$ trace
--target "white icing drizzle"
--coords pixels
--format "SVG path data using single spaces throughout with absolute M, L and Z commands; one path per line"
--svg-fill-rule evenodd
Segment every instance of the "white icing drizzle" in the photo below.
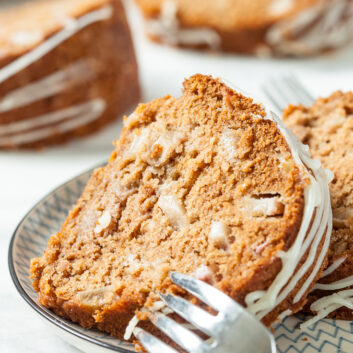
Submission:
M 266 291 L 258 291 L 248 294 L 246 298 L 247 309 L 261 320 L 265 316 L 286 298 L 292 290 L 296 287 L 298 282 L 308 271 L 310 267 L 315 266 L 294 298 L 294 302 L 299 301 L 303 296 L 317 274 L 321 267 L 329 246 L 331 232 L 332 214 L 330 204 L 327 175 L 321 167 L 319 162 L 311 160 L 307 148 L 305 148 L 273 113 L 267 114 L 277 125 L 287 142 L 294 160 L 297 164 L 301 165 L 306 175 L 310 177 L 311 183 L 307 186 L 304 194 L 305 202 L 304 212 L 301 226 L 295 241 L 291 248 L 285 253 L 280 251 L 279 256 L 282 261 L 282 269 L 270 286 Z M 310 247 L 309 253 L 306 259 L 299 269 L 297 269 L 299 263 L 309 248 Z M 317 247 L 324 236 L 324 243 L 319 254 L 317 254 Z M 310 225 L 315 210 L 315 216 L 311 228 Z M 309 174 L 308 169 L 312 171 L 314 178 Z
M 282 321 L 284 318 L 292 314 L 292 311 L 289 309 L 288 309 L 284 311 L 278 316 L 278 319 Z
M 316 283 L 314 287 L 313 286 L 313 290 L 335 290 L 349 287 L 353 285 L 353 275 L 327 284 L 320 283 Z
M 96 22 L 108 19 L 112 16 L 113 8 L 109 5 L 91 12 L 77 19 L 68 19 L 63 29 L 38 46 L 28 53 L 22 56 L 0 70 L 0 83 L 1 83 L 38 60 L 62 43 L 84 28 Z
M 331 263 L 333 264 L 324 270 L 326 271 L 323 271 L 322 276 L 321 278 L 325 277 L 332 273 L 338 268 L 339 268 L 342 263 L 346 260 L 346 257 L 344 256 Z
M 353 2 L 349 0 L 335 0 L 333 1 L 320 1 L 314 6 L 306 10 L 302 11 L 293 17 L 284 19 L 271 27 L 266 36 L 267 41 L 278 53 L 296 55 L 308 55 L 327 48 L 337 48 L 347 43 L 353 39 Z M 289 33 L 292 37 L 287 37 Z
M 168 315 L 174 312 L 162 301 L 157 301 L 153 303 L 152 307 L 148 308 L 149 309 L 143 308 L 142 307 L 141 311 L 146 311 L 148 310 L 152 312 L 159 312 L 165 315 Z M 130 339 L 132 334 L 134 333 L 136 335 L 138 332 L 139 328 L 137 328 L 137 327 L 139 320 L 136 315 L 134 315 L 127 325 L 124 335 L 124 339 L 126 340 Z M 191 324 L 187 323 L 186 324 L 182 324 L 182 326 L 188 329 L 193 330 L 197 330 L 197 328 Z
M 147 32 L 151 35 L 160 37 L 164 43 L 172 45 L 180 44 L 193 45 L 205 44 L 214 49 L 217 49 L 221 43 L 220 37 L 216 31 L 209 28 L 180 28 L 179 23 L 177 18 L 178 6 L 176 2 L 172 0 L 165 0 L 163 3 L 159 18 L 157 19 L 151 19 L 147 21 Z
M 139 321 L 139 320 L 135 314 L 129 322 L 125 330 L 124 337 L 125 341 L 131 338 L 132 333 L 136 333 L 137 327 L 136 327 Z M 169 309 L 163 301 L 159 300 L 160 301 L 155 301 L 152 306 L 147 309 L 148 308 L 143 308 L 142 307 L 141 312 L 149 311 L 148 310 L 152 312 L 157 312 L 162 311 L 163 314 L 164 309 Z M 172 312 L 172 311 L 167 310 L 168 314 Z
M 302 329 L 306 329 L 332 312 L 341 307 L 346 307 L 353 310 L 353 289 L 347 289 L 319 299 L 311 304 L 310 310 L 317 312 L 317 315 L 303 323 L 300 327 Z
M 88 81 L 94 78 L 96 74 L 92 64 L 87 60 L 80 60 L 73 63 L 61 70 L 57 71 L 52 74 L 32 83 L 14 90 L 0 99 L 0 113 L 6 112 L 13 109 L 18 108 L 62 92 L 69 87 Z
M 9 136 L 4 136 L 2 130 L 0 130 L 0 146 L 14 145 L 21 143 L 28 143 L 40 140 L 51 136 L 58 133 L 62 133 L 70 131 L 78 127 L 89 123 L 95 120 L 102 114 L 106 107 L 105 101 L 101 99 L 97 99 L 81 104 L 77 105 L 50 113 L 34 118 L 12 124 L 22 128 L 26 126 L 28 130 L 37 126 L 40 129 L 25 132 Z M 58 122 L 58 124 L 41 127 L 43 124 L 47 125 L 50 120 L 50 123 Z
M 129 322 L 125 330 L 124 336 L 124 340 L 129 340 L 137 325 L 139 321 L 136 315 L 135 314 Z

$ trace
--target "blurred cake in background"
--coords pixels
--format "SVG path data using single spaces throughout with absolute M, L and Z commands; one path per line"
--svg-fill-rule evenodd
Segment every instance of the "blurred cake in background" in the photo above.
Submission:
M 353 41 L 353 0 L 224 0 L 220 1 L 208 0 L 135 0 L 141 8 L 146 19 L 146 31 L 151 39 L 166 44 L 184 47 L 203 48 L 250 54 L 261 56 L 307 56 L 342 47 Z
M 136 59 L 124 10 L 120 0 L 48 0 L 44 1 L 30 1 L 20 5 L 2 9 L 0 13 L 0 148 L 39 148 L 46 145 L 60 143 L 75 137 L 86 135 L 94 132 L 120 116 L 139 99 L 139 88 Z

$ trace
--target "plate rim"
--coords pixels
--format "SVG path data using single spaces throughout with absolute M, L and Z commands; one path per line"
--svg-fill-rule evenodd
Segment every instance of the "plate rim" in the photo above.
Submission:
M 27 304 L 44 319 L 57 328 L 63 330 L 66 334 L 71 334 L 76 338 L 96 346 L 113 352 L 126 353 L 133 353 L 134 351 L 121 347 L 116 346 L 93 337 L 88 334 L 84 333 L 73 327 L 62 318 L 51 311 L 42 306 L 34 300 L 27 294 L 18 277 L 15 270 L 13 253 L 14 251 L 14 244 L 17 237 L 19 229 L 26 220 L 31 212 L 45 202 L 48 197 L 70 183 L 88 173 L 92 174 L 95 169 L 105 166 L 108 161 L 104 161 L 80 173 L 54 188 L 36 202 L 25 214 L 21 219 L 12 233 L 8 248 L 8 267 L 11 279 L 18 293 Z
M 122 353 L 129 353 L 134 352 L 124 348 L 115 346 L 80 332 L 72 327 L 56 314 L 43 307 L 28 296 L 17 275 L 14 264 L 14 257 L 13 255 L 15 239 L 17 238 L 19 229 L 26 220 L 31 212 L 42 204 L 51 195 L 63 187 L 87 173 L 91 173 L 96 169 L 105 165 L 106 165 L 107 161 L 100 163 L 96 166 L 88 169 L 73 177 L 53 189 L 37 201 L 26 213 L 21 219 L 17 225 L 11 236 L 8 251 L 8 267 L 11 279 L 17 291 L 25 302 L 36 312 L 45 319 L 55 326 L 78 338 L 101 347 L 107 349 Z

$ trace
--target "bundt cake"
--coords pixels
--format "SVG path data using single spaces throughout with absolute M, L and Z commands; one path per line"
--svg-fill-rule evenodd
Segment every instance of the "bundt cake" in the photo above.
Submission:
M 144 307 L 159 309 L 158 292 L 181 292 L 171 281 L 168 275 L 171 270 L 195 276 L 215 286 L 243 305 L 268 326 L 276 319 L 297 311 L 302 308 L 313 285 L 321 276 L 325 261 L 331 233 L 331 212 L 328 187 L 329 173 L 321 169 L 319 161 L 311 160 L 307 151 L 272 113 L 266 112 L 263 106 L 229 87 L 220 80 L 209 76 L 195 75 L 184 82 L 183 94 L 178 98 L 167 96 L 139 106 L 124 122 L 124 128 L 107 165 L 95 170 L 82 195 L 57 234 L 52 236 L 42 257 L 32 260 L 31 273 L 35 290 L 39 292 L 39 302 L 59 315 L 74 321 L 85 327 L 94 327 L 128 340 L 136 323 L 159 335 L 155 328 L 144 317 Z
M 210 48 L 214 50 L 252 54 L 260 56 L 305 56 L 314 55 L 327 50 L 339 48 L 351 43 L 353 39 L 353 2 L 349 0 L 227 0 L 220 1 L 205 0 L 135 0 L 142 10 L 146 21 L 146 30 L 150 38 L 156 41 L 171 45 L 199 48 Z
M 1 8 L 0 13 L 0 149 L 17 148 L 37 148 L 66 141 L 72 138 L 93 133 L 126 112 L 139 98 L 139 89 L 136 60 L 124 11 L 120 0 L 44 0 L 27 2 L 20 5 Z

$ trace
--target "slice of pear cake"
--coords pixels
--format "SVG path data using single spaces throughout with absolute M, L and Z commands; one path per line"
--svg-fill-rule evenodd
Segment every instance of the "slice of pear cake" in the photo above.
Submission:
M 208 76 L 196 75 L 184 81 L 183 95 L 179 98 L 167 96 L 139 106 L 125 121 L 125 126 L 107 165 L 95 170 L 82 195 L 58 233 L 52 236 L 42 257 L 33 260 L 31 269 L 34 287 L 39 293 L 40 303 L 60 315 L 87 327 L 94 327 L 122 338 L 129 339 L 142 310 L 146 306 L 159 309 L 157 292 L 178 290 L 167 275 L 172 270 L 195 276 L 212 284 L 245 306 L 268 326 L 277 318 L 301 309 L 314 283 L 321 275 L 325 262 L 331 229 L 331 212 L 328 187 L 328 176 L 317 161 L 311 160 L 307 151 L 279 121 L 259 104 L 228 87 L 220 80 Z M 139 323 L 155 333 L 153 326 L 146 321 Z

